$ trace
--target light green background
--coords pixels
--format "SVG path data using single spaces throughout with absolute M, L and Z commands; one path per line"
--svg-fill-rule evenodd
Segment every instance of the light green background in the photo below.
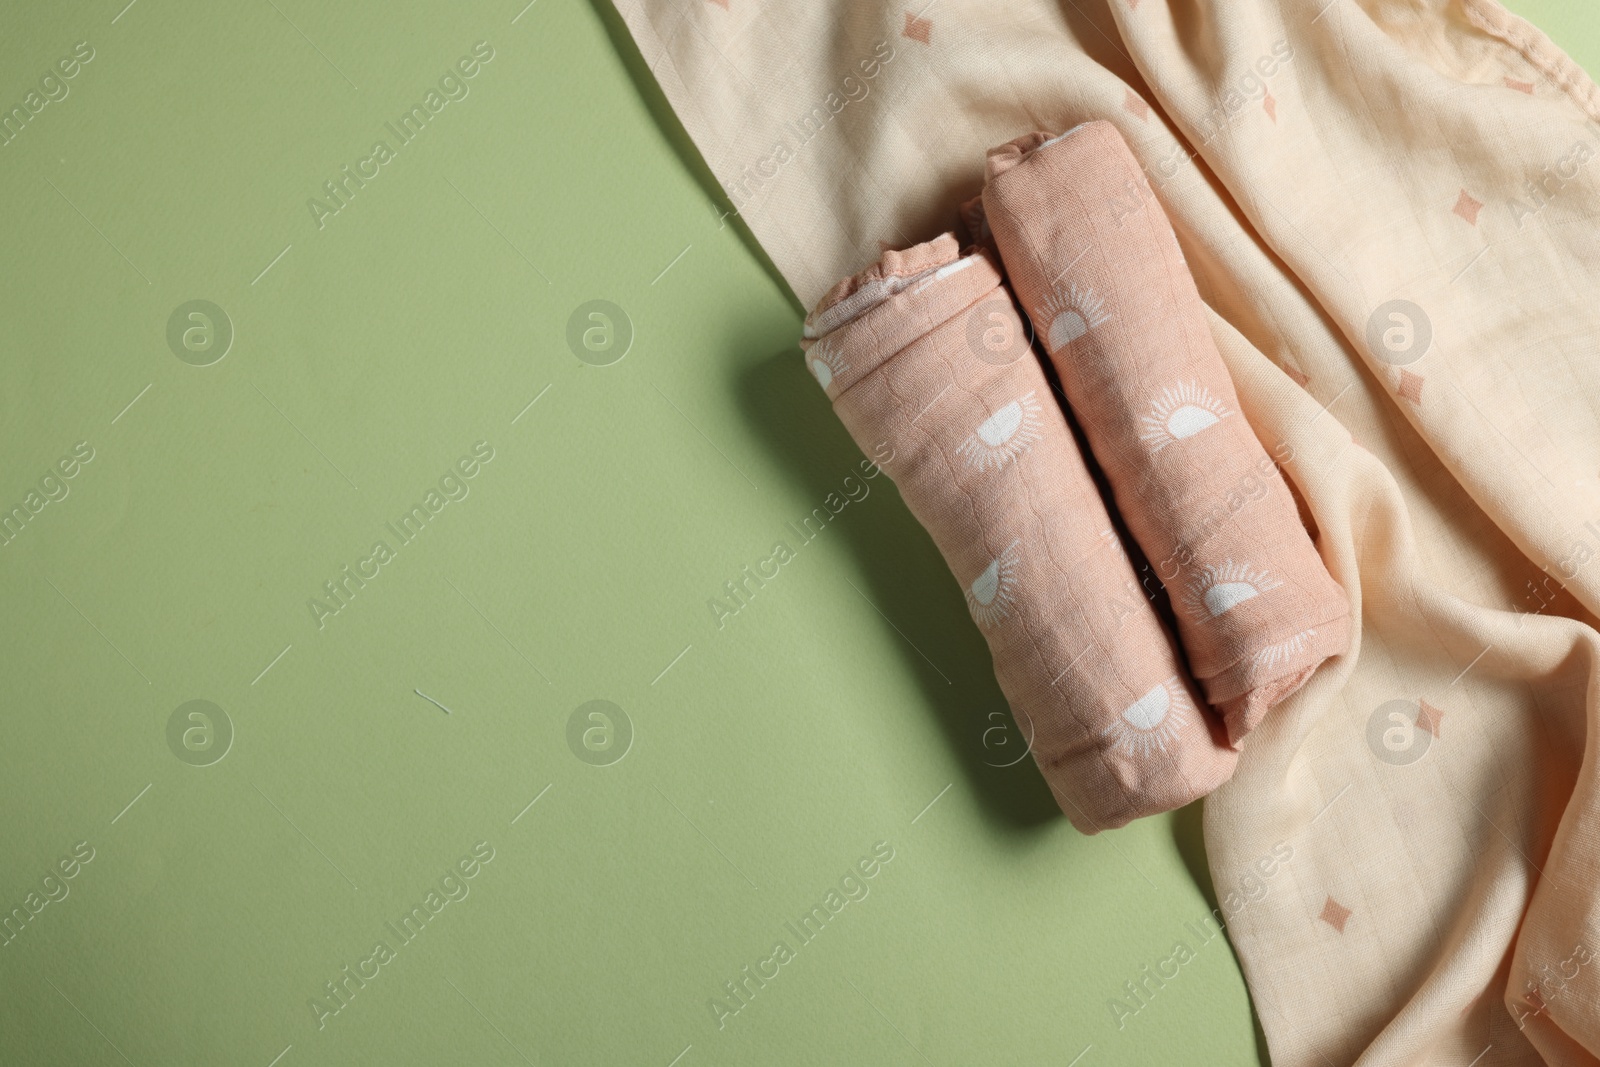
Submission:
M 0 952 L 0 1061 L 76 1065 L 438 1063 L 709 1064 L 1250 1063 L 1263 1054 L 1231 948 L 1219 936 L 1120 1031 L 1106 1003 L 1210 911 L 1197 806 L 1089 840 L 1069 829 L 1029 762 L 994 768 L 1022 751 L 956 586 L 883 477 L 806 546 L 788 529 L 841 488 L 860 458 L 797 357 L 799 310 L 720 198 L 610 9 L 571 0 L 451 4 L 101 1 L 7 9 L 0 31 L 0 105 L 9 108 L 81 40 L 95 56 L 0 154 L 7 236 L 0 297 L 0 508 L 11 509 L 80 441 L 95 455 L 0 553 L 0 676 L 4 676 L 0 912 L 19 907 L 80 840 L 95 854 Z M 495 57 L 320 230 L 305 205 L 480 40 Z M 221 362 L 195 368 L 168 350 L 168 315 L 195 298 L 224 308 L 237 335 Z M 566 348 L 568 316 L 593 298 L 623 307 L 636 335 L 619 363 L 587 366 Z M 168 748 L 168 716 L 194 698 L 224 708 L 236 735 L 220 762 L 193 767 Z M 568 718 L 593 698 L 621 706 L 634 732 L 621 761 L 594 767 L 568 748 Z M 495 455 L 407 546 L 386 530 L 481 440 Z M 495 854 L 410 945 L 386 930 L 481 841 Z M 786 930 L 880 842 L 894 855 L 809 945 Z M 320 630 L 306 603 L 381 537 L 396 555 Z M 1516 4 L 1594 67 L 1600 23 L 1590 8 L 1529 0 Z M 782 938 L 796 955 L 720 1030 L 707 1003 Z M 707 603 L 781 539 L 797 555 L 720 629 Z M 395 956 L 320 1029 L 308 1001 L 383 939 Z

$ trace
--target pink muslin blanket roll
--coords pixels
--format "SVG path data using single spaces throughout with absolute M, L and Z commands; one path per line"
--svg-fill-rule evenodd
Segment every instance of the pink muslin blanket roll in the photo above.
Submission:
M 983 251 L 962 256 L 953 235 L 909 249 L 887 252 L 877 265 L 839 284 L 806 319 L 805 360 L 858 445 L 890 475 L 910 510 L 928 531 L 965 593 L 972 616 L 989 644 L 997 679 L 1060 807 L 1077 828 L 1088 834 L 1186 804 L 1230 777 L 1237 757 L 1183 669 L 1172 639 L 1143 592 L 995 264 Z
M 1281 474 L 1243 417 L 1232 383 L 1207 325 L 1201 300 L 1166 216 L 1116 127 L 1094 120 L 1056 137 L 1035 133 L 989 151 L 983 203 L 986 220 L 1013 286 L 1058 370 L 1064 392 L 1107 479 L 1128 528 L 1171 593 L 1183 648 L 1195 677 L 1237 743 L 1274 704 L 1301 687 L 1320 662 L 1347 649 L 1350 631 L 1348 599 L 1321 562 Z

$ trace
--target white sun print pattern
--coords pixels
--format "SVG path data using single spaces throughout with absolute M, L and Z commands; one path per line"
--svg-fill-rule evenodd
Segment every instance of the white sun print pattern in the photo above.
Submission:
M 1155 751 L 1167 752 L 1169 742 L 1173 741 L 1188 723 L 1195 707 L 1175 674 L 1151 689 L 1121 712 L 1119 717 L 1103 728 L 1102 734 L 1130 756 L 1146 756 Z
M 1094 328 L 1109 320 L 1110 316 L 1104 311 L 1104 301 L 1089 287 L 1081 287 L 1074 281 L 1070 287 L 1057 286 L 1040 304 L 1035 321 L 1048 321 L 1047 341 L 1050 352 L 1059 351 Z
M 849 370 L 849 363 L 829 342 L 827 338 L 822 338 L 812 345 L 807 354 L 806 365 L 825 391 L 829 389 L 834 379 Z
M 1012 541 L 985 569 L 965 591 L 969 609 L 975 621 L 984 629 L 989 629 L 1009 616 L 1015 596 L 1019 541 Z
M 1238 605 L 1280 585 L 1269 572 L 1251 565 L 1227 560 L 1220 564 L 1207 565 L 1190 576 L 1182 598 L 1183 604 L 1195 622 L 1204 622 L 1221 615 Z
M 969 467 L 982 471 L 1000 468 L 1023 453 L 1042 436 L 1042 409 L 1033 390 L 1000 407 L 982 421 L 955 451 L 966 459 Z
M 1260 649 L 1252 657 L 1252 663 L 1256 668 L 1266 670 L 1277 667 L 1303 652 L 1309 645 L 1312 638 L 1316 636 L 1317 631 L 1312 628 L 1297 633 L 1284 641 Z
M 1163 387 L 1161 396 L 1151 402 L 1150 412 L 1140 418 L 1143 428 L 1139 436 L 1157 452 L 1170 445 L 1204 431 L 1233 413 L 1202 385 L 1190 381 L 1174 386 Z
M 1124 545 L 1114 529 L 1108 527 L 1100 532 L 1100 538 L 1125 562 L 1130 562 Z

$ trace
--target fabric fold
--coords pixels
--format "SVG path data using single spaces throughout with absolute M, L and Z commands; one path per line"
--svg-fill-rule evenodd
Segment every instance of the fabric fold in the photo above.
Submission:
M 982 190 L 984 151 L 1025 131 L 1106 119 L 1122 133 L 1177 234 L 1241 404 L 1262 440 L 1294 450 L 1281 469 L 1302 500 L 1322 558 L 1353 604 L 1352 643 L 1252 731 L 1234 776 L 1205 801 L 1210 878 L 1276 1067 L 1449 1062 L 1489 1067 L 1600 1062 L 1600 966 L 1591 960 L 1600 926 L 1600 629 L 1600 453 L 1597 271 L 1600 260 L 1600 88 L 1544 34 L 1493 0 L 1073 0 L 1010 0 L 909 12 L 850 0 L 686 6 L 673 0 L 617 0 L 645 60 L 742 218 L 805 306 L 889 245 L 909 245 L 955 225 L 958 205 Z M 793 123 L 838 92 L 824 127 Z M 1257 894 L 1262 859 L 1292 850 Z

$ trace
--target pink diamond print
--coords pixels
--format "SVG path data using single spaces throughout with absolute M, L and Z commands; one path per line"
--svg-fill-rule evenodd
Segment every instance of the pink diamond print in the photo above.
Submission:
M 1470 195 L 1466 190 L 1462 189 L 1457 202 L 1452 210 L 1470 224 L 1475 226 L 1478 215 L 1483 203 Z
M 1424 701 L 1419 701 L 1419 710 L 1415 725 L 1419 728 L 1424 729 L 1435 738 L 1439 738 L 1441 722 L 1444 711 Z
M 1348 919 L 1352 914 L 1350 910 L 1337 902 L 1329 894 L 1319 917 L 1342 934 Z
M 1143 120 L 1147 119 L 1150 109 L 1148 104 L 1130 88 L 1126 90 L 1123 108 Z
M 1400 373 L 1398 389 L 1398 395 L 1415 405 L 1420 405 L 1424 377 L 1403 369 Z

